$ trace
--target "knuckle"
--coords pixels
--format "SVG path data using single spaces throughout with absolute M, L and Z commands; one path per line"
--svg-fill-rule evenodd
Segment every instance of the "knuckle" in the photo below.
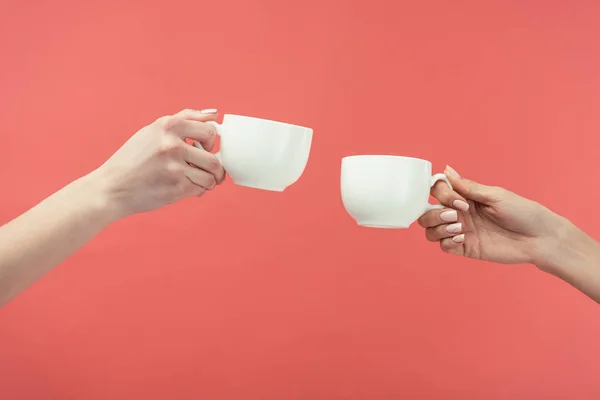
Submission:
M 428 228 L 425 232 L 426 239 L 431 242 L 433 242 L 437 241 L 435 237 L 436 236 L 434 231 L 432 228 Z
M 161 116 L 155 120 L 155 124 L 159 125 L 159 126 L 163 127 L 166 122 L 172 116 Z
M 173 117 L 171 116 L 162 116 L 156 120 L 156 124 L 163 130 L 167 130 L 167 126 L 168 128 Z
M 440 241 L 440 246 L 441 250 L 445 253 L 451 253 L 453 247 L 450 239 L 445 239 Z
M 172 148 L 172 144 L 166 141 L 163 141 L 158 147 L 158 148 L 157 152 L 160 154 L 168 154 L 170 153 Z
M 215 188 L 216 186 L 216 180 L 214 176 L 214 175 L 211 174 L 207 180 L 207 184 L 206 188 L 207 190 L 211 190 Z
M 215 127 L 209 124 L 207 124 L 208 128 L 207 133 L 207 139 L 211 144 L 215 140 L 217 135 Z
M 468 198 L 473 197 L 474 193 L 474 190 L 472 186 L 470 185 L 465 185 L 463 189 L 463 193 L 462 194 Z
M 166 168 L 170 175 L 172 175 L 178 177 L 182 177 L 184 174 L 184 169 L 179 163 L 173 162 L 167 164 Z
M 158 152 L 161 154 L 175 157 L 179 157 L 184 155 L 185 150 L 183 142 L 176 140 L 171 137 L 165 137 L 159 145 Z
M 219 185 L 223 183 L 225 179 L 226 175 L 225 171 L 223 169 L 219 174 L 218 176 L 214 176 L 216 177 L 217 185 Z
M 209 168 L 213 171 L 219 170 L 221 166 L 221 164 L 218 158 L 213 154 L 211 154 L 211 155 L 208 162 L 209 162 Z
M 158 146 L 158 153 L 161 154 L 171 154 L 174 149 L 176 146 L 174 142 L 165 138 L 166 139 L 162 140 Z
M 161 124 L 162 129 L 166 132 L 172 131 L 179 124 L 182 119 L 181 117 L 177 116 L 166 116 L 168 117 L 163 117 Z

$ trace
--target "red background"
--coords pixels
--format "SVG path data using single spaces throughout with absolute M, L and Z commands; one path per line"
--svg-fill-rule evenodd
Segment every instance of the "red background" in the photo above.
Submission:
M 339 192 L 340 158 L 348 154 L 390 153 L 428 158 L 439 173 L 447 162 L 467 177 L 508 188 L 535 199 L 566 216 L 592 235 L 599 236 L 598 137 L 600 126 L 600 1 L 285 1 L 266 0 L 105 2 L 107 1 L 3 1 L 0 10 L 0 142 L 1 222 L 6 222 L 72 180 L 97 167 L 133 133 L 156 118 L 186 108 L 208 108 L 313 126 L 314 144 L 305 173 L 296 184 L 279 194 L 225 185 L 204 198 L 187 199 L 153 213 L 138 215 L 118 222 L 0 311 L 0 397 L 7 399 L 163 399 L 167 398 L 244 399 L 596 399 L 600 394 L 600 322 L 598 305 L 568 285 L 529 266 L 500 266 L 448 256 L 427 241 L 418 225 L 403 231 L 358 228 L 343 209 Z

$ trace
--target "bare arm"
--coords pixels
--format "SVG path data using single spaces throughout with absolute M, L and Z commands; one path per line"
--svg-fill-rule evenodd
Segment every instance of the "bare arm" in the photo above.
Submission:
M 547 238 L 538 258 L 534 262 L 539 269 L 556 276 L 570 284 L 600 304 L 600 244 L 566 219 L 562 219 L 562 224 L 555 234 Z
M 213 148 L 215 133 L 213 127 L 203 122 L 216 119 L 215 111 L 206 112 L 184 110 L 177 114 L 161 118 L 137 132 L 103 165 L 89 174 L 67 185 L 32 208 L 0 228 L 0 306 L 5 304 L 89 241 L 112 222 L 131 214 L 153 210 L 188 196 L 200 196 L 223 181 L 225 173 L 220 163 L 213 154 L 185 143 L 187 138 L 200 142 L 209 152 Z
M 443 251 L 450 254 L 505 264 L 534 264 L 541 270 L 556 276 L 578 289 L 595 301 L 600 303 L 600 244 L 565 218 L 536 202 L 499 187 L 486 185 L 463 178 L 453 169 L 448 166 L 445 172 L 454 189 L 440 181 L 432 190 L 432 194 L 448 209 L 430 211 L 419 219 L 420 225 L 425 228 L 426 237 L 433 242 L 438 242 Z
M 0 306 L 5 304 L 86 243 L 118 217 L 115 211 L 111 209 L 111 205 L 101 182 L 96 175 L 92 174 L 72 182 L 28 211 L 0 228 Z

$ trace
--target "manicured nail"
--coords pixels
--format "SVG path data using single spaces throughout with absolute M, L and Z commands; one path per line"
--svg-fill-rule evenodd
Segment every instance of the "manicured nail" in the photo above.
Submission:
M 458 215 L 456 210 L 447 210 L 449 211 L 445 211 L 440 214 L 440 219 L 445 222 L 456 222 L 458 219 Z
M 455 208 L 462 211 L 468 211 L 469 209 L 469 204 L 466 202 L 462 200 L 456 199 L 458 200 L 454 200 L 453 203 L 452 203 Z
M 449 233 L 460 233 L 462 229 L 462 223 L 456 223 L 446 226 L 446 232 Z
M 453 168 L 448 165 L 446 167 L 446 171 L 452 176 L 457 177 L 457 178 L 461 176 L 453 169 Z
M 455 236 L 450 240 L 455 243 L 463 243 L 465 240 L 465 236 L 464 234 L 460 234 L 460 235 Z
M 213 114 L 217 113 L 217 109 L 211 108 L 213 109 L 206 109 L 199 111 L 203 114 Z

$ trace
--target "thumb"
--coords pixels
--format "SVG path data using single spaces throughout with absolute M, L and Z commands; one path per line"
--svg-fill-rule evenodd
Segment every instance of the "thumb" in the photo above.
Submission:
M 495 188 L 471 181 L 462 177 L 450 166 L 446 166 L 444 173 L 452 184 L 454 191 L 461 195 L 467 199 L 473 200 L 483 204 L 488 204 L 498 200 L 495 192 Z

